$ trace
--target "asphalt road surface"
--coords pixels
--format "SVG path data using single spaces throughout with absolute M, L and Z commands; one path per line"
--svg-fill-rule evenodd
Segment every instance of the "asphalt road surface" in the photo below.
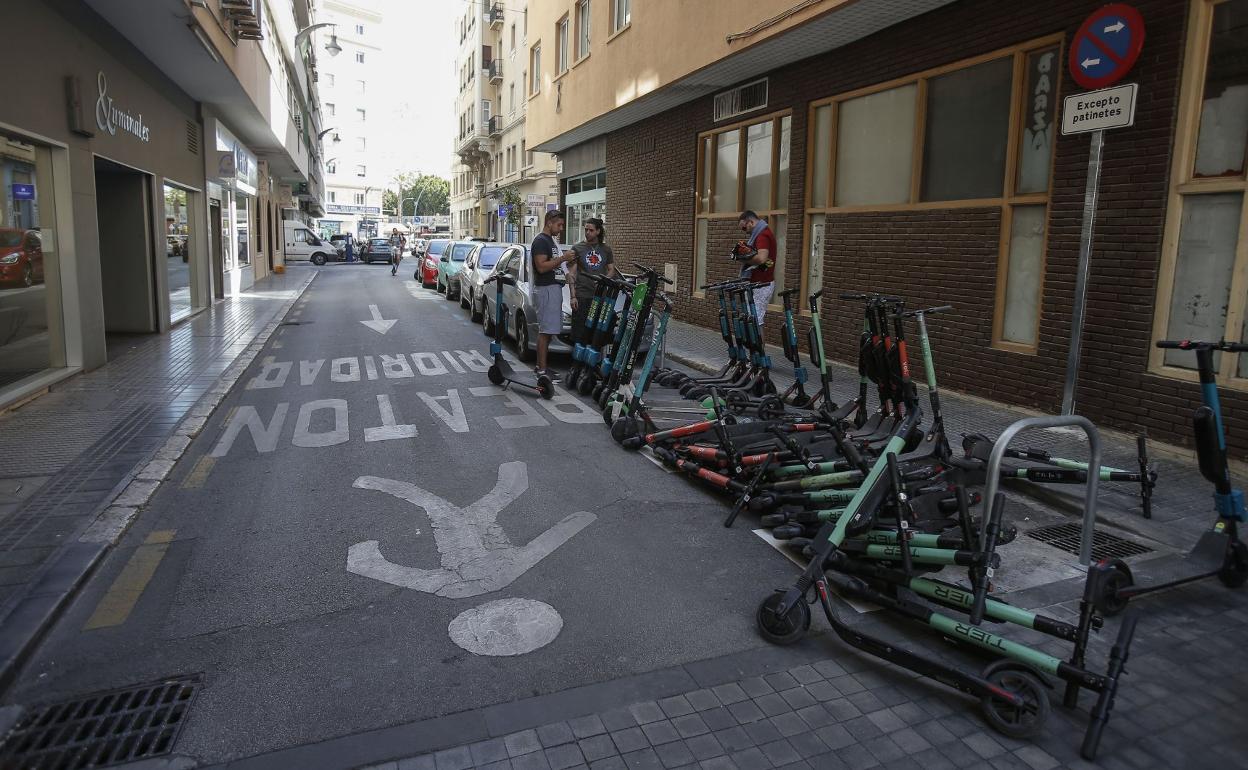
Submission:
M 594 410 L 566 393 L 549 403 L 494 387 L 485 378 L 489 342 L 458 305 L 410 282 L 414 262 L 408 258 L 396 278 L 383 266 L 325 266 L 131 528 L 49 635 L 5 700 L 27 705 L 184 674 L 202 673 L 205 684 L 175 751 L 209 763 L 547 693 L 764 646 L 752 626 L 759 594 L 792 581 L 794 567 L 745 528 L 723 529 L 724 505 L 687 482 L 616 446 Z

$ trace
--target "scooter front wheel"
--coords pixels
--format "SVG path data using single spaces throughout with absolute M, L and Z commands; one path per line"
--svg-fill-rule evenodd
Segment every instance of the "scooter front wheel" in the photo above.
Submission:
M 793 605 L 784 615 L 780 615 L 777 611 L 785 592 L 775 591 L 760 603 L 756 613 L 757 626 L 764 639 L 770 643 L 783 646 L 792 644 L 800 640 L 809 630 L 811 622 L 811 611 L 804 597 Z
M 996 731 L 1011 738 L 1020 739 L 1032 737 L 1041 731 L 1052 709 L 1045 684 L 1029 671 L 1014 666 L 1002 667 L 993 664 L 985 671 L 985 679 L 993 685 L 1018 697 L 1023 703 L 1016 705 L 991 694 L 982 696 L 981 705 L 986 722 Z
M 1107 569 L 1097 569 L 1092 578 L 1094 582 L 1092 589 L 1094 607 L 1105 616 L 1111 617 L 1121 613 L 1127 606 L 1129 598 L 1120 596 L 1120 591 L 1131 587 L 1134 581 L 1129 567 L 1119 559 L 1112 559 L 1106 565 Z
M 487 376 L 490 382 L 495 385 L 502 385 L 505 380 L 501 371 L 497 364 L 492 364 L 487 371 Z
M 1237 588 L 1243 586 L 1248 579 L 1248 547 L 1241 541 L 1236 541 L 1229 547 L 1223 566 L 1218 573 L 1219 580 L 1226 586 L 1230 588 Z

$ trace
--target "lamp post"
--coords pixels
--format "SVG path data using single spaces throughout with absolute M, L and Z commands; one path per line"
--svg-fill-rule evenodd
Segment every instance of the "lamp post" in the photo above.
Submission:
M 304 42 L 309 39 L 311 33 L 317 29 L 328 27 L 336 27 L 335 23 L 324 22 L 311 25 L 298 32 L 294 41 L 296 49 Z M 342 47 L 338 44 L 336 32 L 331 35 L 331 39 L 327 42 L 324 48 L 331 56 L 335 56 L 342 51 Z

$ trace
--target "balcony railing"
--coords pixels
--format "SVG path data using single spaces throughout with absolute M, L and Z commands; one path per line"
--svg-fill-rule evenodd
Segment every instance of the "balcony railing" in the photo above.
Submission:
M 503 78 L 501 59 L 494 59 L 486 64 L 486 69 L 488 76 L 490 82 L 494 82 L 501 81 Z
M 504 22 L 504 10 L 501 4 L 495 3 L 488 8 L 487 13 L 488 23 L 492 26 L 502 26 Z
M 492 137 L 502 135 L 502 119 L 498 116 L 492 116 L 488 122 L 488 135 Z

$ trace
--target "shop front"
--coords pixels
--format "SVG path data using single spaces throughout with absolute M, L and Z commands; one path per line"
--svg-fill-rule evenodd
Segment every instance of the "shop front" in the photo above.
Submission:
M 250 290 L 257 277 L 256 255 L 260 210 L 259 187 L 259 165 L 255 154 L 242 143 L 219 119 L 210 118 L 205 121 L 205 133 L 214 139 L 213 152 L 206 156 L 210 219 L 213 223 L 214 233 L 211 246 L 214 282 L 222 288 L 220 296 L 232 296 Z
M 58 2 L 8 5 L 0 7 L 0 26 L 24 31 L 6 42 L 6 56 L 16 62 L 56 61 L 57 67 L 23 66 L 21 78 L 7 79 L 0 102 L 0 407 L 19 401 L 76 372 L 105 364 L 112 335 L 163 333 L 210 302 L 203 202 L 204 178 L 195 102 L 90 10 Z

